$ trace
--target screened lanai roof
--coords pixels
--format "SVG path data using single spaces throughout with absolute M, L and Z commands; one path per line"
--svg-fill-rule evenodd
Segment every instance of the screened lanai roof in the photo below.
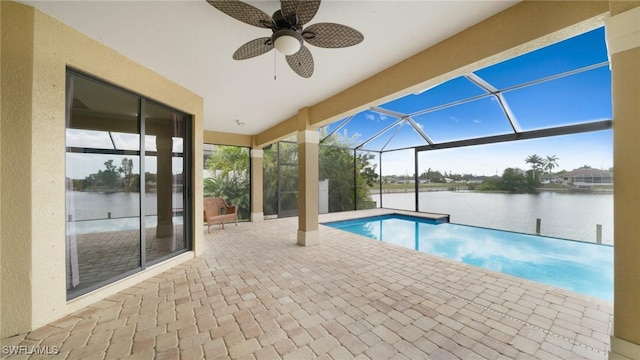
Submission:
M 417 147 L 424 150 L 592 131 L 611 127 L 612 112 L 611 95 L 611 78 L 605 41 L 604 27 L 583 34 L 552 45 L 453 79 L 418 94 L 411 94 L 337 121 L 320 129 L 322 143 L 340 144 L 352 148 L 382 152 Z

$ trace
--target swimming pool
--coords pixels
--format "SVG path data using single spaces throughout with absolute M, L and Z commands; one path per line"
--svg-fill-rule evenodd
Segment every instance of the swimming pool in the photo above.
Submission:
M 558 287 L 609 301 L 613 301 L 613 246 L 605 245 L 531 235 L 463 225 L 439 222 L 423 218 L 396 214 L 325 223 L 324 225 L 442 257 Z

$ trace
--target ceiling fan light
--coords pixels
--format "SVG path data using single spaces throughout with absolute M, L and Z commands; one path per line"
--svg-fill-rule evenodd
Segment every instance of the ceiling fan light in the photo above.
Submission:
M 272 42 L 276 50 L 284 55 L 292 55 L 298 52 L 302 45 L 302 37 L 295 31 L 287 29 L 283 29 L 276 32 L 272 35 Z

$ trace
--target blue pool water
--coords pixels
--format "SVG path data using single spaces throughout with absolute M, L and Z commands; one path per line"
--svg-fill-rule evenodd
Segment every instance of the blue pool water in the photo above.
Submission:
M 438 256 L 562 288 L 613 302 L 613 250 L 612 246 L 510 232 L 434 221 L 423 218 L 395 214 L 328 223 L 324 225 Z

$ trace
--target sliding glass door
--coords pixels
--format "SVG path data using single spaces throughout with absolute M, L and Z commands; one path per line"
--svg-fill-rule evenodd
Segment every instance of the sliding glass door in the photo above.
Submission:
M 184 166 L 182 154 L 184 153 L 184 131 L 185 121 L 184 116 L 177 112 L 162 106 L 147 102 L 145 108 L 145 156 L 146 176 L 153 180 L 146 183 L 145 209 L 146 249 L 145 255 L 147 263 L 152 263 L 171 255 L 177 251 L 185 250 L 187 245 L 183 234 L 184 206 Z
M 66 174 L 67 184 L 66 198 L 67 298 L 73 298 L 144 269 L 148 265 L 176 255 L 189 249 L 188 219 L 189 197 L 185 186 L 190 180 L 189 124 L 190 116 L 79 73 L 68 71 L 67 78 Z

